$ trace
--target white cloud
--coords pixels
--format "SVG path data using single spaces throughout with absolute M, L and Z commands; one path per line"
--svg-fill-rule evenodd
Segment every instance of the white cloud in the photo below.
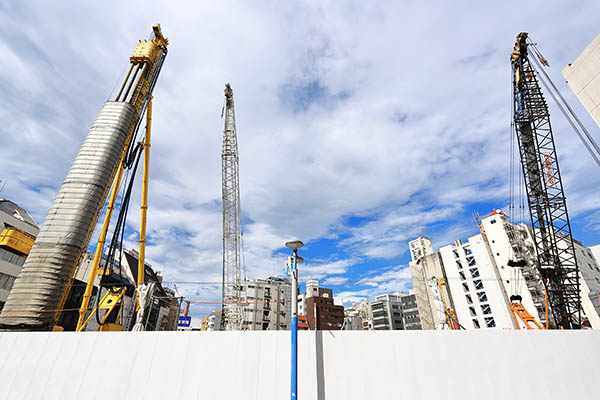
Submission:
M 220 158 L 222 90 L 226 82 L 233 84 L 240 151 L 242 207 L 245 220 L 245 256 L 248 277 L 280 276 L 286 256 L 276 253 L 288 239 L 298 237 L 307 243 L 322 238 L 346 237 L 326 260 L 313 264 L 309 252 L 301 275 L 326 279 L 331 275 L 351 277 L 354 262 L 405 255 L 405 242 L 443 222 L 448 225 L 433 241 L 449 241 L 473 231 L 472 221 L 464 221 L 463 212 L 475 201 L 506 203 L 508 188 L 510 85 L 508 57 L 517 33 L 526 26 L 553 67 L 549 72 L 581 115 L 585 113 L 560 76 L 560 68 L 573 60 L 595 35 L 600 4 L 588 0 L 579 7 L 543 2 L 483 4 L 456 1 L 448 5 L 340 3 L 185 3 L 169 9 L 158 3 L 118 3 L 119 12 L 103 3 L 39 3 L 15 1 L 0 5 L 0 119 L 0 162 L 7 185 L 2 195 L 23 205 L 41 223 L 94 117 L 121 74 L 138 39 L 146 37 L 152 23 L 159 21 L 170 40 L 169 53 L 155 91 L 151 165 L 148 256 L 168 281 L 211 282 L 221 280 Z M 553 125 L 572 217 L 599 209 L 596 189 L 600 182 L 594 166 L 552 107 Z M 187 290 L 208 301 L 220 298 L 219 286 L 189 284 Z M 357 227 L 343 225 L 347 216 L 372 217 L 371 221 Z M 138 212 L 130 211 L 130 227 L 138 228 Z M 381 291 L 398 287 L 391 282 L 380 284 Z M 139 205 L 139 188 L 132 201 L 132 211 Z M 561 20 L 561 29 L 548 22 Z

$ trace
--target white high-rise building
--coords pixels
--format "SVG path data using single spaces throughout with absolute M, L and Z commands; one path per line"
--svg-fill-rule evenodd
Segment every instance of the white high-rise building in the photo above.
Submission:
M 500 210 L 495 210 L 480 221 L 480 229 L 494 259 L 500 279 L 508 296 L 517 295 L 522 297 L 521 303 L 527 310 L 543 327 L 546 323 L 545 290 L 540 273 L 537 268 L 537 259 L 531 227 L 523 223 L 515 224 L 509 222 L 509 217 Z M 596 329 L 600 329 L 600 266 L 594 257 L 591 250 L 586 248 L 579 241 L 573 240 L 578 265 L 580 270 L 580 289 L 582 313 L 584 317 L 584 325 Z M 524 260 L 524 265 L 518 268 L 509 266 L 509 261 Z M 560 241 L 558 246 L 566 246 L 566 241 Z M 519 325 L 522 329 L 526 326 L 519 320 Z
M 515 323 L 508 305 L 509 300 L 504 287 L 501 282 L 493 258 L 490 254 L 482 233 L 469 238 L 467 243 L 463 243 L 459 240 L 453 245 L 448 245 L 440 248 L 440 252 L 447 278 L 447 282 L 451 292 L 456 314 L 459 322 L 465 329 L 493 328 L 506 329 L 515 329 Z
M 494 259 L 496 268 L 504 289 L 510 300 L 510 296 L 521 296 L 521 303 L 534 318 L 543 326 L 545 325 L 545 289 L 536 266 L 536 260 L 535 245 L 531 236 L 531 229 L 523 223 L 516 225 L 508 221 L 508 217 L 500 210 L 495 210 L 480 221 L 480 229 Z M 520 268 L 508 265 L 519 260 L 523 261 L 524 265 Z M 524 323 L 519 320 L 519 327 L 525 328 Z

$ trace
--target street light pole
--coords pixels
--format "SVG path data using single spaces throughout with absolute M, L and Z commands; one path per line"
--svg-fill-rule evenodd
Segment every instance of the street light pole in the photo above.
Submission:
M 302 248 L 303 244 L 300 240 L 286 242 L 285 246 L 293 250 L 293 255 L 287 260 L 290 262 L 291 272 L 292 298 L 291 311 L 292 313 L 291 328 L 291 400 L 297 400 L 298 396 L 297 389 L 297 332 L 298 316 L 297 293 L 298 282 L 297 263 L 302 261 L 302 257 L 298 257 L 298 248 Z

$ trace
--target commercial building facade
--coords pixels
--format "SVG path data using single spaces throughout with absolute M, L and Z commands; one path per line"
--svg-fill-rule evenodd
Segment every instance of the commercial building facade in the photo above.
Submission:
M 10 200 L 0 199 L 0 311 L 2 310 L 5 302 L 16 278 L 20 272 L 27 256 L 39 231 L 39 227 L 27 211 Z
M 402 311 L 401 294 L 384 294 L 376 296 L 374 301 L 371 302 L 371 307 L 373 318 L 373 330 L 400 330 L 404 329 Z
M 298 314 L 306 317 L 306 322 L 310 330 L 338 330 L 342 329 L 344 322 L 344 307 L 340 305 L 335 304 L 332 290 L 328 288 L 320 287 L 318 280 L 309 280 L 306 284 L 306 293 L 298 296 Z
M 401 295 L 401 305 L 402 311 L 403 325 L 405 330 L 421 330 L 422 328 L 419 311 L 416 300 L 416 295 L 413 293 L 408 293 L 410 294 Z
M 377 295 L 370 305 L 372 316 L 372 330 L 421 330 L 422 328 L 415 294 L 411 293 L 395 292 L 396 293 Z
M 454 308 L 451 296 L 445 283 L 447 279 L 445 273 L 439 253 L 433 251 L 431 241 L 425 237 L 419 237 L 409 243 L 409 247 L 411 258 L 409 265 L 414 287 L 414 293 L 420 321 L 421 329 L 427 330 L 448 328 L 446 310 Z
M 242 309 L 242 330 L 283 330 L 290 329 L 291 309 L 291 284 L 288 279 L 274 278 L 272 277 L 264 280 L 258 279 L 253 279 L 242 282 L 241 298 L 244 305 Z

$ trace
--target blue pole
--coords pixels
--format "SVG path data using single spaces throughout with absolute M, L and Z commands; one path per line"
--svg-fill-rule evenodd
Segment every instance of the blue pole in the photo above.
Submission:
M 298 284 L 297 275 L 297 264 L 296 253 L 295 250 L 292 259 L 292 302 L 291 341 L 291 400 L 297 400 L 297 338 L 297 282 Z

